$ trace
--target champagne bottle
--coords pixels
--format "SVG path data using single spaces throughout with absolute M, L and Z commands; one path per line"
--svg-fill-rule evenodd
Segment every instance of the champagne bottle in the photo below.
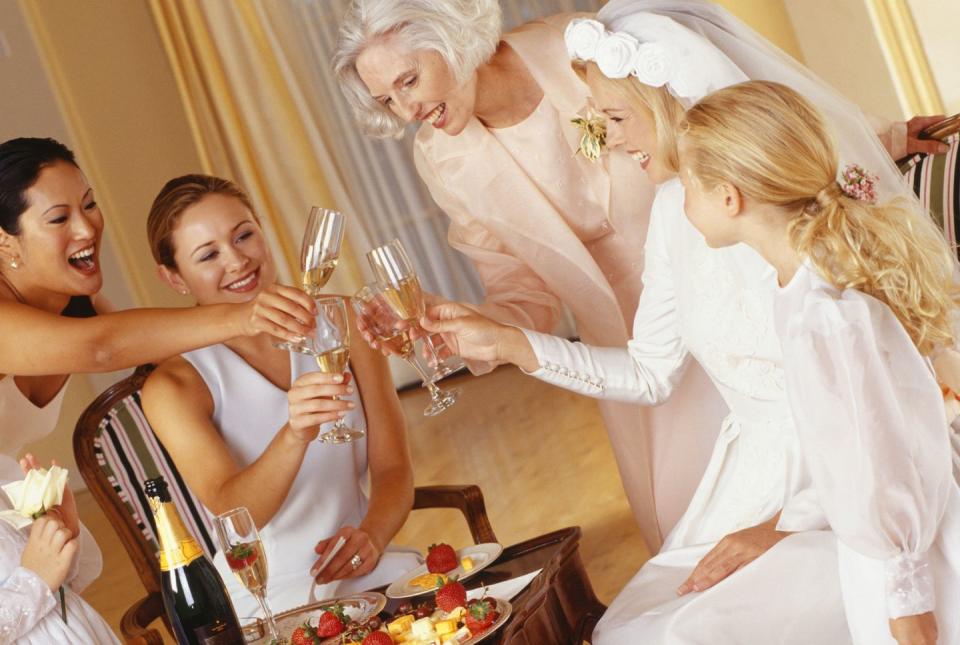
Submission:
M 182 645 L 232 645 L 244 642 L 239 623 L 221 578 L 194 538 L 187 530 L 172 500 L 163 476 L 145 481 L 144 488 L 154 515 L 157 534 L 160 544 L 161 589 L 166 612 L 178 643 Z

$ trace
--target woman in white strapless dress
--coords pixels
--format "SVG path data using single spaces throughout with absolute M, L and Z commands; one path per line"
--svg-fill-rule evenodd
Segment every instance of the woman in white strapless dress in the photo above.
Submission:
M 417 554 L 387 548 L 412 508 L 413 478 L 402 414 L 385 360 L 360 340 L 352 343 L 350 366 L 345 375 L 319 373 L 312 357 L 275 349 L 269 336 L 235 339 L 164 361 L 145 383 L 142 401 L 148 419 L 188 484 L 212 516 L 242 505 L 248 508 L 260 531 L 269 568 L 268 601 L 276 612 L 309 602 L 389 583 L 421 562 Z M 151 245 L 165 281 L 181 292 L 189 291 L 200 305 L 249 301 L 276 279 L 276 268 L 246 194 L 229 181 L 206 176 L 190 175 L 169 181 L 154 202 L 148 224 Z M 343 413 L 348 424 L 366 429 L 367 437 L 344 445 L 317 442 L 318 431 Z M 256 615 L 257 603 L 229 571 L 222 552 L 215 559 L 240 617 Z M 345 545 L 322 572 L 315 569 L 342 535 Z

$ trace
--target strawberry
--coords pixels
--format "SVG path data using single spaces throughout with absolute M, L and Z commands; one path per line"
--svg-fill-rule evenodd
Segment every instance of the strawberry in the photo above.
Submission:
M 430 545 L 426 559 L 427 568 L 430 573 L 446 573 L 456 568 L 459 564 L 458 556 L 452 546 L 444 543 Z
M 324 612 L 320 615 L 316 631 L 317 635 L 322 638 L 328 638 L 339 634 L 344 631 L 345 623 L 339 614 L 333 610 L 329 610 Z
M 489 628 L 492 623 L 500 616 L 495 608 L 495 604 L 489 597 L 484 599 L 472 601 L 467 607 L 467 612 L 464 618 L 465 625 L 472 635 L 478 634 Z
M 296 628 L 291 635 L 290 640 L 290 645 L 316 645 L 320 643 L 320 639 L 316 636 L 316 630 L 307 622 Z
M 393 640 L 388 633 L 381 631 L 373 631 L 362 640 L 362 645 L 393 645 Z
M 232 570 L 243 569 L 253 564 L 258 559 L 258 553 L 256 547 L 253 543 L 239 543 L 235 545 L 232 545 L 225 555 L 228 565 Z
M 435 596 L 435 600 L 437 607 L 446 612 L 450 612 L 458 607 L 465 606 L 466 602 L 466 591 L 463 585 L 455 580 L 450 580 L 437 591 Z

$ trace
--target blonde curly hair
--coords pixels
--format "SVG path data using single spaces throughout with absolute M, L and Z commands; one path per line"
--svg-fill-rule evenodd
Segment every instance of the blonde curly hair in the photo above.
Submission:
M 926 355 L 954 342 L 953 326 L 960 290 L 954 279 L 956 259 L 938 227 L 912 201 L 902 197 L 876 206 L 850 197 L 838 186 L 838 153 L 819 112 L 797 92 L 781 84 L 765 81 L 751 81 L 719 90 L 701 100 L 688 111 L 680 125 L 680 137 L 684 144 L 684 162 L 694 180 L 708 190 L 724 182 L 736 186 L 747 199 L 779 207 L 790 215 L 789 233 L 794 249 L 811 260 L 823 277 L 839 289 L 856 289 L 885 303 L 900 321 L 921 353 Z

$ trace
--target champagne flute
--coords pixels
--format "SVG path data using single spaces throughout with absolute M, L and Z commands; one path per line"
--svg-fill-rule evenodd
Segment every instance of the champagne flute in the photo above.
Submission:
M 301 288 L 310 296 L 316 298 L 329 280 L 337 265 L 345 227 L 345 218 L 342 213 L 321 207 L 313 206 L 310 211 L 301 244 L 300 265 L 300 278 Z M 301 342 L 299 350 L 291 342 L 282 342 L 275 344 L 279 348 L 302 352 L 304 346 Z
M 378 342 L 408 362 L 417 372 L 431 396 L 431 402 L 424 411 L 424 415 L 429 416 L 437 415 L 455 403 L 460 389 L 443 390 L 437 386 L 416 359 L 414 352 L 414 343 L 410 340 L 408 321 L 399 316 L 391 303 L 388 289 L 381 284 L 368 284 L 359 290 L 351 301 L 358 316 L 364 320 L 368 328 L 377 338 Z
M 368 252 L 367 257 L 377 279 L 385 288 L 384 292 L 400 318 L 408 322 L 412 328 L 420 328 L 419 319 L 425 314 L 425 304 L 421 287 L 414 267 L 400 241 L 395 239 Z M 456 371 L 463 364 L 456 360 L 440 360 L 438 352 L 439 348 L 432 335 L 424 332 L 424 341 L 429 350 L 436 365 L 433 379 L 438 380 Z
M 263 612 L 271 638 L 275 641 L 281 642 L 275 619 L 266 599 L 266 592 L 268 573 L 267 561 L 257 529 L 246 507 L 240 507 L 216 516 L 215 526 L 219 542 L 229 567 L 238 579 L 257 600 Z
M 322 296 L 315 299 L 318 311 L 316 328 L 312 336 L 306 339 L 308 348 L 306 353 L 313 355 L 321 372 L 332 374 L 346 372 L 349 360 L 350 336 L 350 325 L 344 297 L 340 296 Z M 348 426 L 341 417 L 335 423 L 333 427 L 318 438 L 327 443 L 346 443 L 363 437 L 365 433 L 364 429 Z

